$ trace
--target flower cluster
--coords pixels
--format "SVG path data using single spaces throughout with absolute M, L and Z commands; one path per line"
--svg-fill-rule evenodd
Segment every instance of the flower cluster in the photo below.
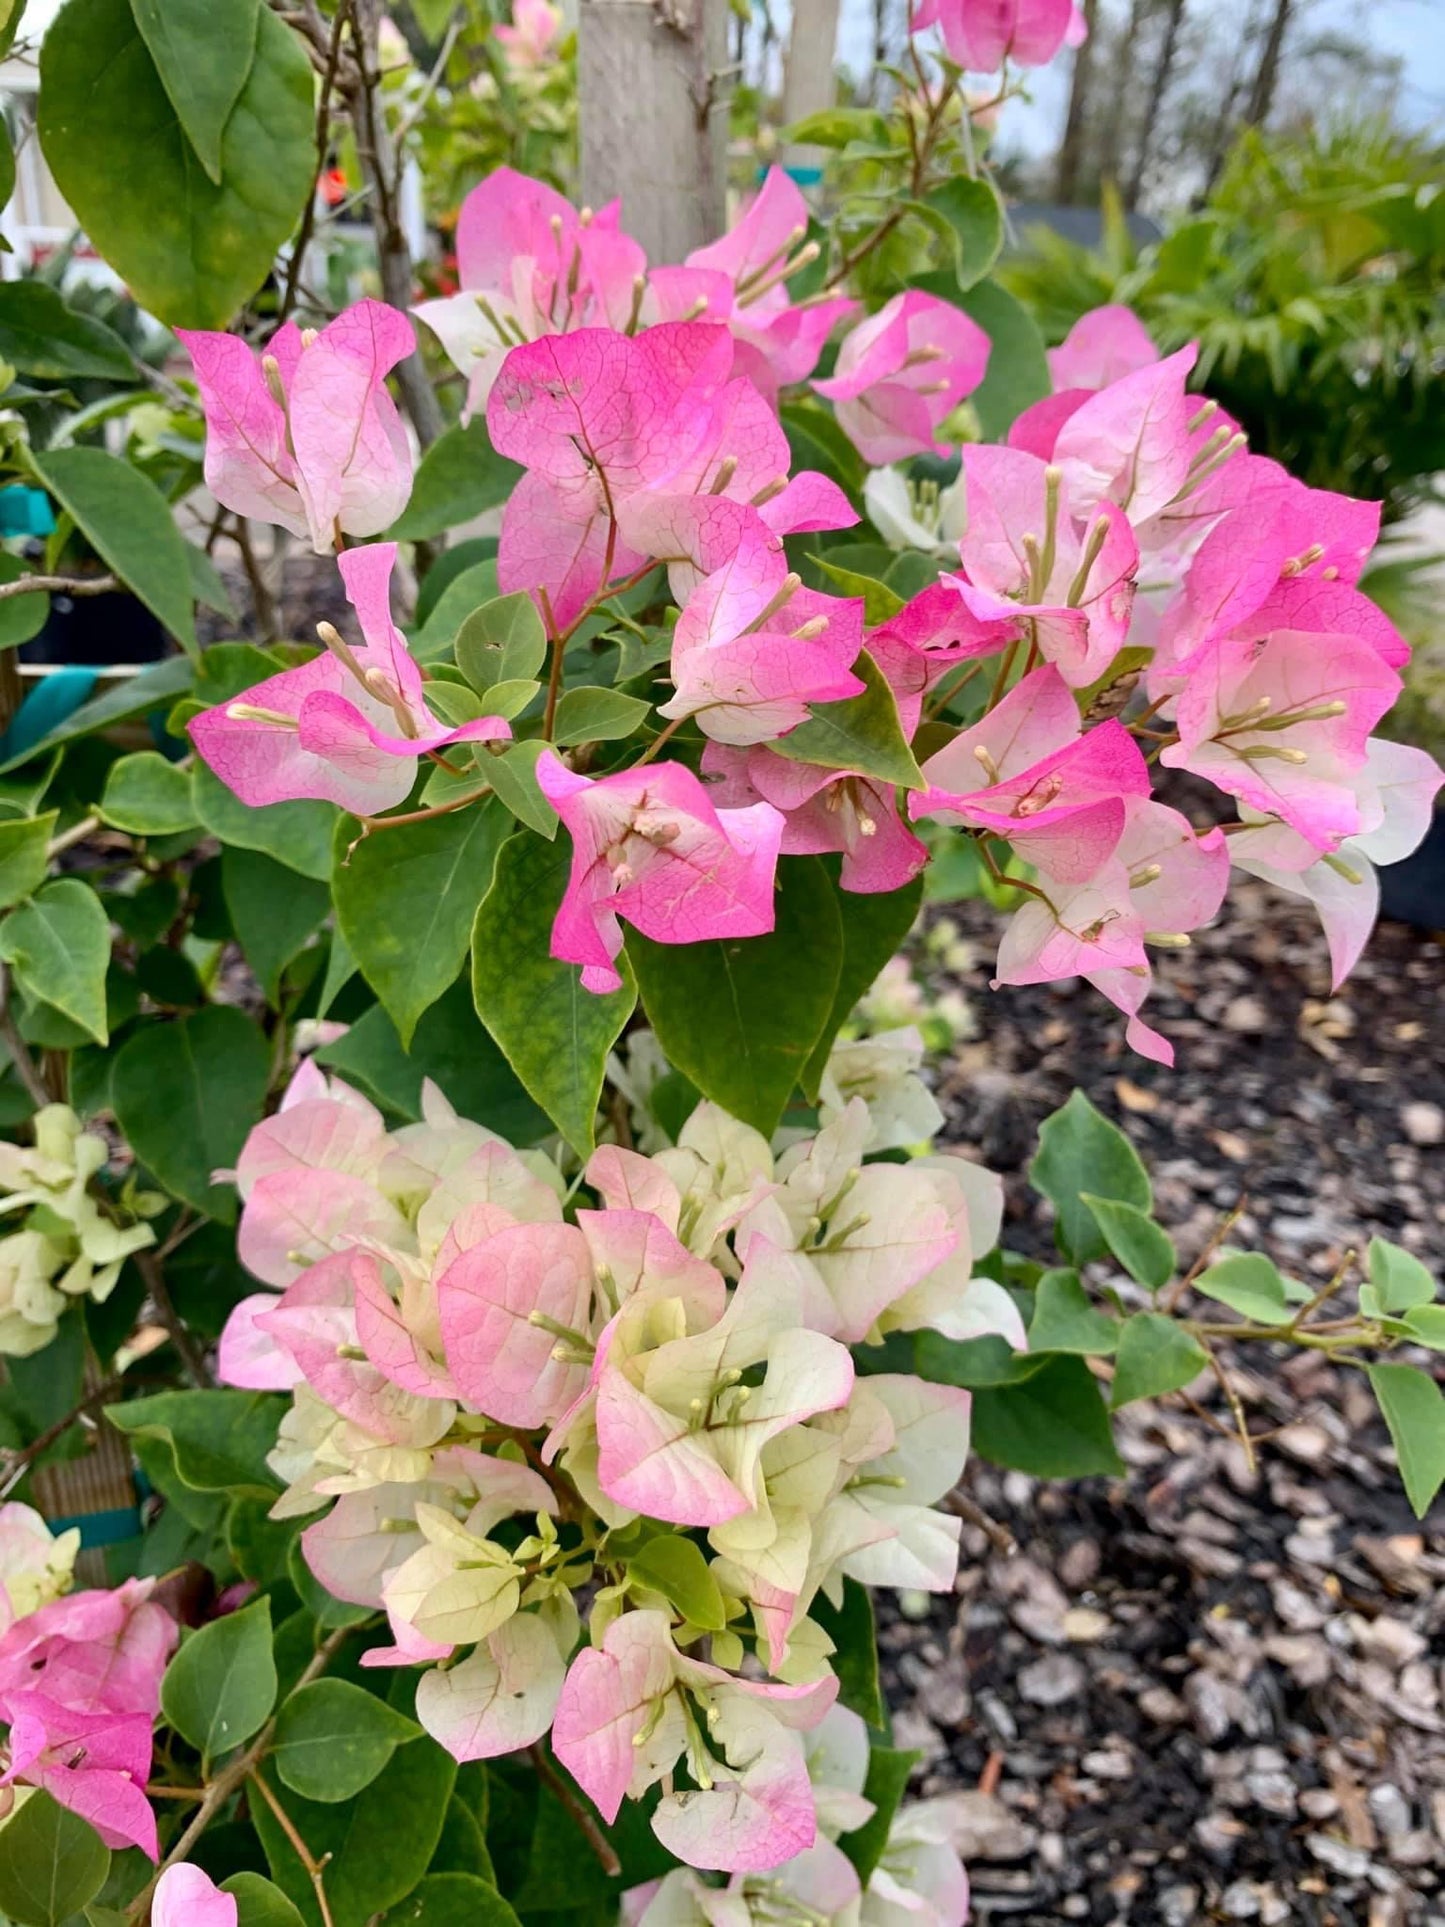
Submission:
M 387 1612 L 392 1637 L 364 1665 L 422 1665 L 416 1716 L 459 1759 L 506 1754 L 543 1737 L 607 1819 L 661 1781 L 654 1831 L 684 1863 L 739 1875 L 766 1871 L 811 1848 L 818 1832 L 806 1741 L 836 1700 L 829 1636 L 810 1609 L 849 1577 L 867 1583 L 947 1591 L 956 1575 L 959 1521 L 934 1508 L 959 1478 L 968 1445 L 968 1393 L 894 1373 L 857 1374 L 850 1349 L 905 1329 L 1026 1341 L 1012 1298 L 973 1265 L 995 1243 L 1002 1208 L 999 1181 L 956 1156 L 869 1161 L 938 1117 L 916 1075 L 921 1043 L 909 1033 L 837 1055 L 819 1130 L 776 1143 L 703 1102 L 672 1144 L 649 1156 L 612 1143 L 597 1149 L 571 1192 L 544 1152 L 517 1152 L 427 1088 L 423 1122 L 390 1131 L 366 1099 L 304 1064 L 277 1115 L 253 1131 L 238 1162 L 241 1259 L 268 1290 L 242 1301 L 221 1339 L 220 1375 L 233 1386 L 292 1391 L 271 1464 L 287 1485 L 273 1515 L 309 1519 L 300 1539 L 312 1573 L 337 1598 Z
M 857 305 L 839 295 L 792 301 L 787 283 L 811 257 L 802 197 L 776 169 L 731 232 L 678 268 L 649 268 L 612 208 L 580 214 L 546 186 L 500 171 L 469 196 L 458 230 L 463 292 L 418 310 L 464 369 L 495 448 L 524 470 L 503 514 L 497 569 L 501 590 L 532 595 L 552 643 L 554 681 L 540 733 L 548 735 L 567 644 L 613 595 L 665 577 L 674 608 L 655 733 L 639 757 L 594 776 L 594 756 L 542 751 L 535 779 L 572 837 L 572 874 L 551 944 L 597 993 L 617 989 L 624 923 L 664 944 L 751 937 L 772 929 L 778 858 L 838 851 L 845 891 L 894 892 L 929 861 L 919 824 L 958 825 L 1018 902 L 998 949 L 997 985 L 1084 977 L 1123 1011 L 1134 1048 L 1171 1062 L 1171 1045 L 1142 1019 L 1154 949 L 1181 945 L 1220 909 L 1233 863 L 1316 902 L 1340 977 L 1356 960 L 1378 903 L 1373 866 L 1403 856 L 1422 835 L 1441 775 L 1429 756 L 1371 735 L 1398 691 L 1406 643 L 1356 584 L 1377 532 L 1379 509 L 1298 484 L 1188 388 L 1193 349 L 1162 359 L 1127 309 L 1088 314 L 1050 359 L 1055 391 L 1021 414 L 1003 445 L 968 444 L 947 487 L 875 465 L 862 496 L 881 533 L 935 555 L 937 578 L 879 622 L 824 574 L 802 575 L 815 544 L 859 519 L 839 482 L 793 465 L 778 402 L 812 374 L 828 335 Z M 365 642 L 354 648 L 323 627 L 328 653 L 273 677 L 193 724 L 199 753 L 249 803 L 324 796 L 376 824 L 411 791 L 419 762 L 511 736 L 487 694 L 428 681 L 390 617 L 391 544 L 339 558 Z M 212 424 L 211 480 L 224 501 L 305 514 L 314 531 L 378 528 L 398 507 L 384 372 L 410 325 L 370 303 L 253 369 L 244 348 L 192 342 Z M 969 318 L 936 297 L 911 290 L 850 327 L 814 390 L 871 465 L 938 450 L 940 427 L 986 372 L 989 342 Z M 1238 815 L 1200 827 L 1154 792 L 1160 771 L 1202 778 Z M 1016 60 L 1069 11 L 1019 6 L 996 30 Z M 807 732 L 813 718 L 858 709 L 867 726 Z M 319 393 L 328 396 L 329 432 L 301 423 Z M 236 372 L 234 399 L 216 389 L 219 367 Z M 895 758 L 868 753 L 891 727 Z
M 90 1182 L 109 1160 L 109 1147 L 98 1134 L 83 1131 L 78 1116 L 66 1105 L 52 1104 L 35 1113 L 33 1147 L 0 1141 L 0 1214 L 25 1213 L 22 1227 L 0 1238 L 0 1355 L 27 1356 L 49 1345 L 68 1300 L 85 1296 L 103 1302 L 114 1287 L 126 1258 L 154 1242 L 152 1227 L 106 1206 L 90 1191 Z
M 42 1519 L 25 1505 L 0 1506 L 0 1724 L 10 1729 L 0 1749 L 0 1820 L 32 1789 L 40 1789 L 91 1823 L 109 1847 L 138 1846 L 153 1859 L 157 1857 L 157 1825 L 144 1791 L 149 1774 L 162 1675 L 179 1636 L 176 1621 L 152 1596 L 154 1580 L 130 1579 L 114 1590 L 65 1594 L 78 1546 L 78 1531 L 53 1537 Z

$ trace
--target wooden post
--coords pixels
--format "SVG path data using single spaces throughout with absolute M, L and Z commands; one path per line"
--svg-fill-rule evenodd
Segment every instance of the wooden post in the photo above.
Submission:
M 726 222 L 727 52 L 727 0 L 579 0 L 579 71 L 582 198 L 594 208 L 620 195 L 624 228 L 642 243 L 652 264 L 674 264 L 721 233 Z
M 787 126 L 834 107 L 836 95 L 835 62 L 841 0 L 793 0 L 793 15 L 782 97 L 783 126 Z M 789 146 L 785 157 L 792 167 L 820 167 L 826 151 L 812 146 Z

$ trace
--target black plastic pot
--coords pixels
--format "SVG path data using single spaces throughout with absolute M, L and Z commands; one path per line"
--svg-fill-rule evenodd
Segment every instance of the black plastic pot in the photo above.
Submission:
M 20 649 L 20 661 L 50 665 L 70 664 L 100 668 L 158 661 L 169 652 L 166 634 L 156 617 L 130 592 L 119 590 L 104 595 L 84 597 L 52 596 L 49 616 L 40 632 Z
M 1445 931 L 1445 810 L 1438 810 L 1424 840 L 1412 855 L 1380 870 L 1381 916 L 1431 931 Z

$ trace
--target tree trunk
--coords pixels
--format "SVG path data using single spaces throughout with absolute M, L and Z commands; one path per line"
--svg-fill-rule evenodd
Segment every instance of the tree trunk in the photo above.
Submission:
M 1073 201 L 1077 188 L 1086 141 L 1088 114 L 1099 12 L 1099 0 L 1084 0 L 1083 12 L 1087 30 L 1086 38 L 1075 53 L 1066 125 L 1058 154 L 1055 191 L 1058 201 L 1067 204 Z
M 1176 57 L 1186 0 L 1170 0 L 1163 37 L 1153 73 L 1144 121 L 1140 132 L 1132 171 L 1125 197 L 1126 206 L 1131 210 L 1136 208 L 1143 183 L 1153 139 Z
M 1283 46 L 1295 0 L 1276 0 L 1275 8 L 1243 118 L 1245 125 L 1262 126 L 1267 119 L 1273 104 L 1278 84 Z
M 835 62 L 841 0 L 794 0 L 791 34 L 786 62 L 782 103 L 782 121 L 785 127 L 833 107 L 836 95 Z M 785 161 L 791 167 L 821 167 L 825 151 L 813 146 L 788 146 Z
M 1100 145 L 1100 174 L 1102 179 L 1117 183 L 1120 174 L 1121 158 L 1136 67 L 1135 54 L 1147 8 L 1147 0 L 1131 0 L 1128 24 L 1123 38 L 1115 48 L 1115 85 Z
M 579 71 L 581 171 L 583 199 L 594 208 L 620 195 L 624 228 L 641 242 L 653 264 L 675 263 L 722 232 L 726 215 L 726 132 L 727 0 L 581 0 L 579 15 Z

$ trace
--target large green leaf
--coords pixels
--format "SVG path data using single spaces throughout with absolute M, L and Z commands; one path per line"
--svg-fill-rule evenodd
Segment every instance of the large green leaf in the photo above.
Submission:
M 1368 1375 L 1394 1444 L 1407 1497 L 1417 1517 L 1424 1518 L 1445 1479 L 1445 1397 L 1439 1384 L 1426 1372 L 1409 1365 L 1379 1364 L 1368 1368 Z
M 539 673 L 547 657 L 547 635 L 534 599 L 525 592 L 516 592 L 485 603 L 464 620 L 455 640 L 456 664 L 476 692 L 483 695 L 499 683 L 532 679 Z
M 221 1890 L 231 1895 L 237 1902 L 237 1927 L 303 1927 L 301 1917 L 292 1903 L 272 1882 L 253 1872 L 241 1872 L 221 1882 Z
M 233 846 L 225 849 L 221 857 L 223 894 L 232 925 L 249 963 L 273 1007 L 279 1007 L 281 978 L 287 964 L 299 953 L 324 920 L 332 904 L 328 885 L 306 877 L 260 852 Z
M 407 1745 L 353 1801 L 331 1805 L 309 1801 L 282 1785 L 274 1790 L 311 1856 L 325 1861 L 325 1886 L 333 1927 L 362 1927 L 410 1895 L 427 1869 L 440 1834 L 457 1769 L 456 1762 L 426 1736 Z M 322 1927 L 311 1879 L 266 1801 L 257 1798 L 250 1809 L 274 1879 L 295 1904 L 309 1927 Z M 274 1768 L 262 1768 L 274 1789 Z
M 775 1129 L 832 1012 L 843 963 L 843 928 L 831 879 L 817 857 L 781 862 L 774 933 L 754 938 L 663 946 L 629 929 L 627 941 L 645 1011 L 670 1062 L 722 1108 L 768 1135 Z
M 61 192 L 96 247 L 147 308 L 168 324 L 221 329 L 268 274 L 278 247 L 288 238 L 312 189 L 316 167 L 313 72 L 301 40 L 264 5 L 257 10 L 254 61 L 220 139 L 220 184 L 210 180 L 192 148 L 131 11 L 129 0 L 67 0 L 42 48 L 39 126 L 42 148 Z
M 5 1823 L 0 1838 L 0 1909 L 21 1927 L 61 1927 L 81 1911 L 101 1890 L 110 1867 L 110 1855 L 90 1823 L 57 1804 L 46 1791 L 34 1791 Z
M 477 414 L 466 427 L 456 426 L 447 430 L 428 449 L 419 466 L 409 504 L 388 532 L 390 539 L 419 541 L 433 538 L 505 503 L 523 472 L 517 464 L 497 454 L 491 445 L 484 414 Z
M 420 1118 L 422 1079 L 432 1079 L 461 1114 L 483 1123 L 513 1143 L 530 1144 L 548 1133 L 549 1119 L 531 1098 L 477 1014 L 469 984 L 459 981 L 422 1015 L 409 1050 L 405 1050 L 390 1018 L 379 1003 L 364 1013 L 339 1040 L 317 1053 L 317 1061 L 333 1068 L 383 1106 L 412 1121 Z
M 17 981 L 30 997 L 61 1012 L 102 1046 L 108 1041 L 106 975 L 110 960 L 110 925 L 96 892 L 76 878 L 65 877 L 45 885 L 26 903 L 11 912 L 0 926 L 0 958 L 10 965 Z
M 31 454 L 38 474 L 112 571 L 148 606 L 167 630 L 193 655 L 197 650 L 188 550 L 165 497 L 147 475 L 102 449 L 82 446 Z M 89 0 L 70 0 L 70 5 L 89 4 Z
M 50 606 L 50 594 L 37 591 L 8 597 L 0 602 L 0 651 L 14 648 L 38 634 L 48 617 Z M 7 553 L 0 553 L 0 582 L 8 585 L 33 572 L 24 561 Z M 23 754 L 28 758 L 31 753 L 28 749 Z M 0 286 L 23 285 L 4 283 Z
M 1084 1194 L 1121 1201 L 1147 1213 L 1153 1203 L 1149 1179 L 1137 1152 L 1119 1128 L 1105 1118 L 1079 1089 L 1074 1091 L 1062 1108 L 1051 1115 L 1039 1128 L 1039 1149 L 1030 1167 L 1031 1183 L 1054 1204 L 1056 1215 L 1055 1237 L 1061 1249 L 1076 1266 L 1105 1256 L 1110 1247 Z
M 1209 1356 L 1201 1344 L 1179 1323 L 1161 1313 L 1139 1313 L 1125 1321 L 1119 1333 L 1115 1371 L 1110 1397 L 1111 1410 L 1143 1398 L 1156 1398 L 1186 1386 L 1208 1366 Z
M 895 698 L 886 680 L 865 651 L 853 667 L 867 686 L 863 693 L 839 701 L 812 705 L 810 718 L 768 747 L 790 760 L 854 772 L 886 783 L 912 788 L 923 788 L 923 778 L 902 729 Z
M 957 291 L 966 292 L 983 280 L 997 260 L 1004 240 L 1004 221 L 1002 205 L 996 189 L 986 180 L 960 174 L 951 178 L 932 191 L 919 211 L 926 211 L 930 224 L 947 241 L 953 257 L 953 272 Z
M 1067 1478 L 1122 1471 L 1123 1465 L 1113 1444 L 1108 1415 L 1097 1383 L 1082 1359 L 1061 1354 L 1053 1356 L 1045 1366 L 1017 1384 L 974 1392 L 970 1437 L 980 1457 L 993 1464 L 1044 1478 Z
M 196 826 L 197 822 L 192 797 L 192 784 L 187 772 L 156 751 L 147 749 L 119 758 L 108 771 L 99 812 L 107 822 L 130 834 L 142 837 L 172 835 Z
M 403 1046 L 409 1044 L 420 1016 L 449 988 L 463 968 L 478 908 L 491 886 L 499 849 L 512 826 L 511 814 L 491 798 L 461 810 L 377 832 L 361 841 L 346 859 L 349 825 L 345 818 L 339 828 L 333 886 L 340 929 L 361 970 L 396 1024 Z
M 44 882 L 48 864 L 48 847 L 58 819 L 58 811 L 49 811 L 42 816 L 0 820 L 0 908 L 7 908 L 32 894 Z
M 106 1407 L 107 1418 L 115 1429 L 141 1440 L 151 1440 L 163 1446 L 173 1462 L 177 1478 L 188 1491 L 259 1497 L 273 1501 L 279 1484 L 266 1465 L 286 1403 L 283 1398 L 239 1390 L 168 1391 Z
M 253 1736 L 267 1720 L 276 1701 L 278 1682 L 273 1655 L 269 1598 L 263 1596 L 241 1610 L 220 1617 L 187 1636 L 169 1665 L 161 1684 L 161 1709 L 166 1721 L 208 1760 L 229 1752 Z
M 415 657 L 423 663 L 443 661 L 451 654 L 460 633 L 468 619 L 498 596 L 497 564 L 494 558 L 486 558 L 470 565 L 449 579 L 422 623 L 409 633 L 410 646 Z
M 873 1803 L 874 1813 L 861 1828 L 841 1838 L 839 1846 L 852 1862 L 862 1884 L 866 1887 L 883 1857 L 892 1825 L 902 1801 L 912 1770 L 922 1756 L 918 1751 L 875 1746 L 870 1751 L 863 1796 Z
M 880 1679 L 877 1640 L 871 1592 L 857 1580 L 843 1578 L 841 1604 L 835 1608 L 824 1593 L 819 1593 L 808 1611 L 834 1643 L 835 1651 L 830 1661 L 839 1681 L 839 1701 L 876 1730 L 886 1731 L 887 1715 Z
M 244 804 L 197 758 L 192 771 L 193 806 L 201 823 L 225 844 L 261 851 L 304 876 L 323 881 L 331 876 L 333 838 L 340 813 L 331 803 L 314 800 L 298 800 L 252 808 Z
M 524 831 L 508 840 L 499 852 L 493 884 L 478 910 L 472 938 L 474 995 L 477 1011 L 526 1089 L 581 1155 L 591 1152 L 606 1058 L 636 1004 L 636 992 L 625 956 L 617 961 L 625 983 L 617 992 L 599 996 L 582 989 L 578 967 L 552 959 L 549 949 L 551 927 L 568 881 L 571 848 Z
M 39 380 L 99 379 L 133 381 L 136 369 L 128 349 L 118 335 L 103 323 L 69 308 L 58 291 L 44 282 L 28 279 L 0 283 L 0 358 L 19 373 Z
M 306 1685 L 287 1699 L 279 1715 L 270 1752 L 282 1781 L 293 1791 L 317 1802 L 332 1803 L 352 1799 L 384 1769 L 397 1747 L 417 1738 L 421 1729 L 374 1694 L 342 1679 L 321 1679 Z
M 407 1898 L 387 1914 L 381 1927 L 519 1927 L 517 1915 L 493 1884 L 470 1872 L 441 1872 L 428 1875 Z
M 195 153 L 212 182 L 222 183 L 221 150 L 223 133 L 252 68 L 256 53 L 258 0 L 131 0 L 133 14 L 166 92 Z
M 1119 1322 L 1095 1308 L 1076 1273 L 1070 1270 L 1047 1270 L 1038 1282 L 1034 1311 L 1028 1333 L 1030 1353 L 1057 1352 L 1098 1355 L 1110 1354 L 1118 1341 Z
M 1291 1305 L 1307 1302 L 1311 1294 L 1304 1286 L 1283 1276 L 1270 1258 L 1263 1254 L 1227 1252 L 1193 1280 L 1193 1288 L 1204 1296 L 1227 1305 L 1244 1318 L 1269 1326 L 1285 1325 L 1294 1314 Z
M 1110 1250 L 1129 1275 L 1152 1292 L 1160 1291 L 1173 1277 L 1177 1261 L 1173 1244 L 1168 1235 L 1145 1210 L 1121 1200 L 1097 1196 L 1086 1191 L 1079 1194 L 1097 1222 Z
M 170 1024 L 151 1022 L 138 1029 L 117 1054 L 112 1073 L 112 1097 L 119 1126 L 136 1155 L 169 1192 L 209 1216 L 231 1223 L 237 1207 L 232 1186 L 212 1183 L 212 1172 L 233 1167 L 247 1134 L 260 1117 L 270 1073 L 270 1050 L 258 1027 L 235 1007 L 214 1005 Z
M 837 892 L 836 902 L 842 927 L 843 956 L 832 1008 L 798 1080 L 806 1097 L 815 1099 L 832 1044 L 855 1006 L 905 940 L 917 916 L 924 890 L 922 876 L 900 889 L 881 893 Z

